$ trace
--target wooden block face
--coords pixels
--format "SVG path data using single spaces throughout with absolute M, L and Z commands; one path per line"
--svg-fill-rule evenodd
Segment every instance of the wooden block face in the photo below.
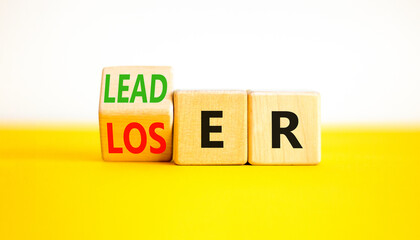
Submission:
M 248 92 L 248 111 L 249 163 L 256 165 L 313 165 L 320 163 L 320 97 L 318 93 L 312 93 L 298 92 L 294 93 L 280 92 Z
M 245 91 L 176 91 L 174 94 L 175 112 L 174 133 L 174 147 L 173 158 L 175 163 L 181 165 L 232 165 L 245 164 L 247 160 L 247 96 Z
M 172 73 L 170 67 L 151 67 L 132 66 L 128 67 L 108 67 L 103 69 L 100 99 L 99 110 L 99 121 L 101 138 L 102 156 L 105 161 L 170 161 L 172 157 L 173 102 L 172 97 Z

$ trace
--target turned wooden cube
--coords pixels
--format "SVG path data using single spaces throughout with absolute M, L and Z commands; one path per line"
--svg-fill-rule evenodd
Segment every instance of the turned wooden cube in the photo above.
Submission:
M 126 67 L 107 67 L 103 69 L 100 97 L 99 112 L 99 119 L 102 153 L 103 159 L 107 161 L 170 161 L 172 153 L 173 106 L 172 93 L 172 76 L 171 67 L 164 67 L 128 66 Z
M 174 96 L 175 121 L 174 122 L 174 149 L 173 158 L 175 163 L 181 165 L 232 165 L 245 164 L 247 160 L 247 96 L 245 91 L 207 91 L 175 91 Z
M 312 165 L 317 164 L 321 161 L 320 124 L 320 96 L 318 93 L 304 92 L 257 92 L 249 91 L 248 96 L 248 134 L 249 142 L 248 153 L 249 157 L 248 161 L 253 165 Z

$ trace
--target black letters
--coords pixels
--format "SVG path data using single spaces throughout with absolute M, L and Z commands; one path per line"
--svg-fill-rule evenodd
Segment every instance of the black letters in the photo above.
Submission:
M 222 131 L 222 126 L 210 126 L 210 119 L 211 117 L 216 118 L 222 118 L 223 116 L 223 112 L 221 111 L 202 111 L 201 114 L 201 147 L 204 148 L 223 148 L 223 141 L 210 141 L 210 132 L 216 132 L 221 133 Z
M 284 111 L 272 111 L 272 148 L 280 148 L 280 135 L 283 134 L 285 135 L 291 144 L 293 148 L 302 148 L 301 144 L 299 142 L 295 136 L 292 132 L 298 125 L 298 119 L 297 115 L 292 112 Z M 282 118 L 283 117 L 288 118 L 290 123 L 289 124 L 286 128 L 281 128 L 280 125 L 280 118 Z

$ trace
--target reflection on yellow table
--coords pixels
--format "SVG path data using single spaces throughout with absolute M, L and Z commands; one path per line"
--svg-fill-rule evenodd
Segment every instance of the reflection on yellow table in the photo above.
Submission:
M 319 166 L 179 166 L 169 163 L 102 162 L 100 152 L 99 132 L 97 127 L 49 128 L 12 127 L 4 126 L 0 131 L 0 239 L 419 239 L 420 195 L 420 128 L 404 129 L 388 128 L 324 128 L 322 132 L 322 160 Z

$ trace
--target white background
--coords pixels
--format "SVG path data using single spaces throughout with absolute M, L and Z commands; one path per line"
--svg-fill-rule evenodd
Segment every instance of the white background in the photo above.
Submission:
M 104 66 L 125 65 L 169 65 L 173 67 L 175 89 L 246 89 L 311 90 L 320 92 L 322 99 L 322 123 L 420 123 L 420 1 L 413 0 L 377 1 L 368 0 L 330 1 L 321 0 L 315 1 L 160 1 L 8 1 L 0 0 L 0 122 L 97 122 L 101 71 Z

